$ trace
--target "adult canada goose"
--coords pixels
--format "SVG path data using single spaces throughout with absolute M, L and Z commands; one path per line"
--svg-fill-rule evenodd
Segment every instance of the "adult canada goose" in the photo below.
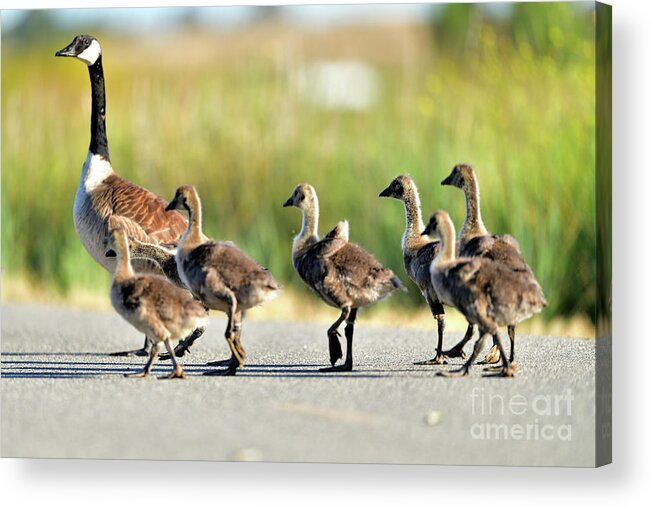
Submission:
M 513 271 L 527 273 L 533 277 L 533 273 L 522 257 L 518 241 L 512 236 L 507 234 L 501 235 L 493 235 L 488 232 L 482 220 L 480 205 L 479 184 L 475 172 L 471 166 L 466 164 L 458 164 L 453 169 L 449 176 L 440 183 L 444 185 L 450 185 L 459 188 L 464 192 L 466 205 L 466 215 L 464 223 L 459 233 L 459 257 L 482 257 L 498 261 L 507 266 Z M 511 345 L 509 361 L 515 366 L 515 325 L 507 327 Z M 484 359 L 483 363 L 495 363 L 499 361 L 499 352 L 495 343 Z M 467 334 L 457 346 L 463 347 L 473 334 Z
M 259 265 L 230 241 L 212 241 L 202 233 L 202 212 L 200 199 L 195 188 L 191 186 L 182 186 L 177 189 L 174 197 L 167 207 L 168 210 L 177 209 L 188 211 L 188 225 L 178 244 L 176 256 L 177 269 L 182 281 L 208 308 L 222 311 L 227 314 L 228 320 L 225 336 L 231 350 L 231 358 L 226 362 L 227 369 L 207 372 L 208 375 L 235 375 L 237 368 L 242 366 L 246 355 L 240 341 L 242 319 L 246 310 L 259 305 L 276 297 L 281 287 L 274 279 L 270 272 Z M 223 360 L 207 364 L 212 365 L 224 365 Z
M 178 211 L 165 211 L 166 202 L 157 195 L 118 176 L 111 165 L 105 123 L 106 105 L 101 46 L 97 39 L 89 35 L 77 35 L 69 45 L 57 52 L 56 56 L 77 58 L 88 66 L 91 84 L 91 121 L 89 150 L 81 171 L 81 175 L 74 202 L 73 213 L 75 229 L 84 247 L 98 263 L 110 272 L 114 271 L 116 259 L 104 256 L 103 241 L 111 227 L 121 226 L 129 237 L 147 243 L 169 245 L 176 245 L 186 226 L 186 219 Z M 136 271 L 160 273 L 159 269 L 154 263 L 140 260 L 133 263 Z M 120 353 L 114 355 L 146 354 L 147 340 L 142 350 Z
M 458 370 L 439 374 L 446 376 L 466 375 L 480 351 L 488 335 L 492 335 L 502 359 L 503 366 L 499 373 L 503 376 L 514 376 L 514 370 L 503 350 L 497 328 L 504 326 L 513 326 L 520 322 L 541 311 L 547 304 L 539 284 L 530 272 L 515 271 L 498 261 L 483 257 L 455 257 L 455 235 L 454 226 L 448 214 L 441 210 L 432 215 L 423 233 L 438 236 L 442 244 L 441 250 L 433 261 L 430 270 L 433 285 L 441 301 L 460 310 L 469 322 L 479 326 L 479 336 L 469 360 Z
M 110 293 L 111 302 L 116 311 L 128 322 L 138 330 L 146 335 L 149 343 L 149 359 L 141 372 L 125 374 L 129 377 L 144 377 L 148 375 L 157 356 L 161 341 L 172 358 L 173 370 L 168 378 L 186 378 L 182 368 L 177 362 L 173 354 L 172 341 L 180 340 L 194 329 L 205 326 L 209 313 L 200 302 L 194 299 L 188 291 L 175 286 L 163 277 L 151 274 L 135 274 L 130 261 L 129 250 L 126 232 L 122 229 L 111 231 L 108 246 L 116 255 L 117 261 Z
M 294 239 L 292 247 L 292 261 L 295 269 L 303 281 L 329 305 L 341 310 L 341 315 L 328 330 L 329 348 L 331 367 L 319 369 L 323 372 L 351 371 L 353 367 L 353 340 L 354 326 L 358 309 L 372 304 L 388 296 L 397 289 L 407 290 L 392 271 L 384 267 L 369 253 L 357 245 L 348 242 L 348 225 L 346 221 L 338 223 L 336 227 L 321 240 L 318 236 L 318 225 L 319 211 L 317 195 L 313 187 L 308 184 L 299 184 L 282 206 L 295 206 L 302 210 L 302 229 Z M 337 328 L 346 320 L 345 334 L 347 343 L 347 352 L 345 362 L 335 367 L 336 362 L 343 356 Z
M 391 197 L 404 202 L 406 221 L 405 231 L 402 240 L 403 261 L 406 272 L 411 279 L 418 287 L 426 301 L 438 325 L 438 340 L 435 357 L 431 359 L 414 363 L 419 365 L 434 364 L 447 364 L 446 357 L 458 357 L 465 358 L 462 345 L 443 353 L 443 337 L 445 326 L 445 311 L 432 285 L 429 269 L 432 262 L 436 255 L 440 250 L 440 242 L 432 240 L 421 234 L 425 227 L 422 220 L 420 199 L 416 185 L 412 178 L 407 175 L 400 175 L 393 179 L 389 185 L 378 196 L 383 197 Z M 469 325 L 467 334 L 472 335 L 473 327 Z

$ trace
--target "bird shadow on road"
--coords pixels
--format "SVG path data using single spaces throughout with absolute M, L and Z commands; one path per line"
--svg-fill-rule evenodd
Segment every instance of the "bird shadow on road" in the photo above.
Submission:
M 94 377 L 102 375 L 125 373 L 131 372 L 135 368 L 142 367 L 142 363 L 114 364 L 102 362 L 52 361 L 24 360 L 5 360 L 1 360 L 0 375 L 3 378 L 24 378 L 28 379 L 41 378 L 75 378 Z M 63 354 L 68 356 L 71 354 Z
M 121 375 L 143 369 L 145 362 L 142 358 L 119 361 L 102 353 L 34 352 L 6 352 L 1 354 L 0 369 L 0 377 L 5 378 L 23 379 L 86 378 Z M 238 371 L 237 377 L 249 377 L 342 378 L 379 378 L 388 377 L 397 371 L 381 370 L 363 370 L 348 372 L 319 372 L 318 368 L 324 366 L 319 364 L 248 364 Z M 202 364 L 185 363 L 183 367 L 188 377 L 202 376 L 207 372 L 213 372 L 219 368 Z M 168 373 L 172 363 L 167 361 L 159 362 L 152 368 L 152 376 Z M 94 357 L 106 359 L 93 361 L 83 360 Z M 70 360 L 71 356 L 81 360 Z

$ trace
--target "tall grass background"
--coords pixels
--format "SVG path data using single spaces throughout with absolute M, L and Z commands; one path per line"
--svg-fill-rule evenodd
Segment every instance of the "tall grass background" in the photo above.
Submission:
M 102 43 L 107 95 L 107 127 L 112 164 L 120 175 L 170 199 L 179 184 L 195 184 L 203 200 L 206 233 L 213 238 L 231 239 L 274 273 L 292 299 L 309 303 L 314 300 L 294 273 L 290 259 L 291 239 L 300 228 L 299 211 L 281 207 L 297 182 L 313 183 L 320 197 L 322 233 L 345 217 L 351 222 L 351 237 L 406 280 L 399 243 L 404 229 L 404 213 L 400 202 L 377 197 L 395 175 L 409 172 L 419 187 L 425 218 L 436 209 L 448 209 L 457 227 L 463 223 L 464 203 L 461 191 L 439 184 L 457 162 L 473 164 L 481 186 L 483 220 L 491 232 L 514 234 L 550 301 L 540 321 L 577 318 L 595 322 L 595 60 L 593 15 L 562 4 L 529 4 L 528 11 L 517 11 L 510 21 L 491 22 L 470 7 L 451 8 L 434 22 L 378 26 L 336 27 L 314 32 L 276 19 L 229 32 L 182 28 L 139 38 L 96 27 L 94 33 Z M 111 277 L 83 250 L 72 225 L 72 204 L 89 139 L 90 89 L 85 65 L 53 56 L 76 32 L 51 28 L 32 38 L 17 30 L 2 37 L 2 260 L 4 301 L 17 297 L 11 286 L 28 287 L 29 298 L 53 297 L 77 302 L 79 293 L 106 296 Z M 379 99 L 367 109 L 356 111 L 323 108 L 302 96 L 296 83 L 310 62 L 343 59 L 365 62 L 379 75 Z M 411 283 L 410 291 L 376 307 L 374 314 L 426 312 L 421 296 Z M 282 313 L 282 297 L 275 308 Z

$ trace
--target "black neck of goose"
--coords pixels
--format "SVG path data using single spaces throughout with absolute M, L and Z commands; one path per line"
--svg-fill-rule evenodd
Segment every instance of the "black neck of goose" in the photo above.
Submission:
M 100 55 L 94 64 L 88 66 L 90 75 L 92 94 L 91 131 L 91 137 L 89 151 L 93 154 L 99 155 L 110 162 L 105 123 L 106 107 L 104 76 L 102 64 L 102 56 Z

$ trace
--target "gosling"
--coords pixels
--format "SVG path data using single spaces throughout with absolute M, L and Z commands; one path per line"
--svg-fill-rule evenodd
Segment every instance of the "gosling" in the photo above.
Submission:
M 179 275 L 182 281 L 199 300 L 208 308 L 225 312 L 228 318 L 225 336 L 231 352 L 231 358 L 226 361 L 209 362 L 208 365 L 227 366 L 225 370 L 206 371 L 205 375 L 235 375 L 238 367 L 243 366 L 246 353 L 240 340 L 242 322 L 246 310 L 262 304 L 276 297 L 281 288 L 269 271 L 259 265 L 255 261 L 229 241 L 212 241 L 203 234 L 201 201 L 194 186 L 182 186 L 177 189 L 174 197 L 165 210 L 179 209 L 188 212 L 188 225 L 179 242 L 175 258 Z
M 179 287 L 187 290 L 187 288 L 180 278 L 176 264 L 175 256 L 176 250 L 165 246 L 142 242 L 134 238 L 128 237 L 128 243 L 131 260 L 138 259 L 152 261 L 157 264 L 170 282 Z M 195 329 L 191 335 L 183 339 L 174 349 L 174 355 L 179 358 L 191 352 L 190 348 L 194 343 L 198 339 L 204 334 L 206 328 L 200 327 Z M 159 354 L 159 360 L 170 360 L 169 354 Z M 115 257 L 115 252 L 109 249 L 106 253 L 106 257 Z
M 502 263 L 485 257 L 463 257 L 455 258 L 455 230 L 451 219 L 445 211 L 439 211 L 432 215 L 423 233 L 438 236 L 442 244 L 441 250 L 432 263 L 430 270 L 433 285 L 441 301 L 448 305 L 456 307 L 466 318 L 469 322 L 478 326 L 480 336 L 469 359 L 460 369 L 448 372 L 438 372 L 444 376 L 460 376 L 467 375 L 471 366 L 481 350 L 488 335 L 492 335 L 502 359 L 502 368 L 498 372 L 498 376 L 514 376 L 514 369 L 505 355 L 498 332 L 498 327 L 512 326 L 540 312 L 547 304 L 540 286 L 531 273 L 514 271 Z
M 471 166 L 466 164 L 458 164 L 453 169 L 448 177 L 442 181 L 440 185 L 450 185 L 459 188 L 464 192 L 466 207 L 466 214 L 464 223 L 459 232 L 459 255 L 463 257 L 483 257 L 497 261 L 517 272 L 527 273 L 533 277 L 532 271 L 523 258 L 517 241 L 512 235 L 493 235 L 489 233 L 482 220 L 480 205 L 479 184 L 475 172 Z M 510 341 L 510 352 L 509 361 L 513 367 L 515 363 L 515 326 L 508 326 L 507 330 Z M 499 354 L 495 343 L 483 360 L 485 364 L 497 363 L 499 359 Z M 472 336 L 472 330 L 471 329 L 456 347 L 463 347 Z
M 290 197 L 284 202 L 283 207 L 294 206 L 302 210 L 302 229 L 294 239 L 292 247 L 292 260 L 294 268 L 302 280 L 327 304 L 339 309 L 342 313 L 327 331 L 331 367 L 321 368 L 321 372 L 353 371 L 353 341 L 354 327 L 358 309 L 372 304 L 391 295 L 397 289 L 407 290 L 392 271 L 384 267 L 369 253 L 357 245 L 348 241 L 348 221 L 341 222 L 321 240 L 318 236 L 318 225 L 319 211 L 317 195 L 313 187 L 307 183 L 296 186 Z M 346 321 L 345 333 L 347 345 L 346 359 L 343 364 L 335 365 L 342 356 L 339 328 Z
M 110 293 L 111 302 L 116 311 L 135 328 L 146 335 L 149 348 L 149 358 L 143 370 L 139 372 L 124 374 L 128 377 L 144 377 L 148 376 L 157 357 L 161 342 L 165 344 L 166 348 L 172 359 L 173 371 L 167 378 L 186 378 L 182 368 L 175 358 L 172 347 L 172 341 L 179 341 L 196 328 L 204 328 L 207 322 L 208 312 L 200 302 L 194 299 L 188 291 L 177 287 L 161 276 L 150 274 L 135 274 L 131 262 L 126 232 L 121 228 L 110 232 L 108 247 L 117 256 L 117 261 Z
M 431 263 L 436 255 L 440 250 L 440 242 L 432 240 L 421 235 L 425 227 L 422 218 L 420 200 L 416 184 L 409 175 L 400 175 L 393 179 L 389 185 L 378 196 L 383 197 L 389 197 L 402 201 L 405 209 L 406 225 L 402 240 L 403 261 L 405 269 L 409 277 L 419 288 L 434 318 L 437 322 L 438 338 L 435 357 L 431 359 L 414 363 L 418 365 L 443 364 L 447 363 L 446 357 L 457 357 L 466 358 L 462 348 L 464 343 L 444 352 L 443 349 L 443 340 L 445 325 L 445 311 L 432 285 L 429 270 Z M 473 332 L 473 326 L 469 325 L 467 333 L 469 339 Z

